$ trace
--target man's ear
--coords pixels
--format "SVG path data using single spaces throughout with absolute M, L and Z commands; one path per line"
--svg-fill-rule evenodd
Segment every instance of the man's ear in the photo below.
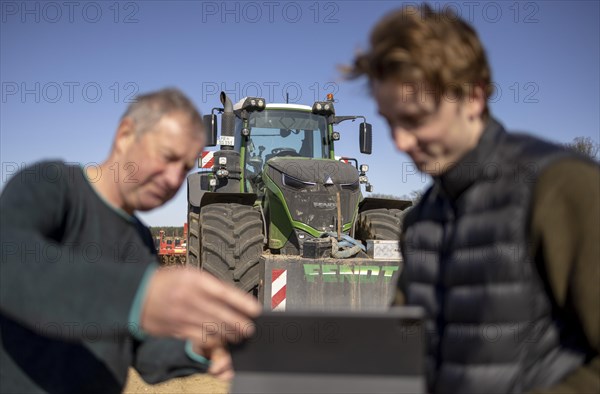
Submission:
M 464 102 L 464 109 L 468 118 L 474 119 L 481 118 L 485 107 L 485 100 L 483 90 L 481 87 L 477 86 L 469 93 L 471 93 Z
M 120 155 L 127 151 L 131 145 L 134 141 L 136 136 L 135 127 L 135 122 L 130 118 L 125 118 L 120 123 L 115 137 L 114 148 L 114 154 Z

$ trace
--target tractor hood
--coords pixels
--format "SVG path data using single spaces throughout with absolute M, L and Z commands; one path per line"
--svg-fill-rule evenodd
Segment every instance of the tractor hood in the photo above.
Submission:
M 301 182 L 312 183 L 325 186 L 338 185 L 351 185 L 359 181 L 358 172 L 355 167 L 349 164 L 333 160 L 302 158 L 279 157 L 269 160 L 267 164 L 268 168 L 267 172 L 272 179 L 279 178 L 284 174 Z
M 294 222 L 293 227 L 309 232 L 315 237 L 324 232 L 335 231 L 338 220 L 346 232 L 351 228 L 355 213 L 361 196 L 358 172 L 353 165 L 333 160 L 321 159 L 278 157 L 268 161 L 264 174 L 268 192 L 278 202 L 270 201 L 281 205 Z M 271 219 L 276 222 L 285 218 L 279 217 Z M 280 228 L 283 224 L 276 223 Z M 339 197 L 339 212 L 338 209 L 338 195 Z

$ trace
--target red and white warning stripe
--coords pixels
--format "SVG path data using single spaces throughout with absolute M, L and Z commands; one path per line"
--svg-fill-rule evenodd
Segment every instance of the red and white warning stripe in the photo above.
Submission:
M 214 163 L 214 151 L 203 151 L 201 154 L 201 168 L 210 169 L 213 167 Z
M 287 270 L 283 269 L 273 269 L 272 272 L 271 299 L 271 309 L 274 311 L 285 311 L 286 305 L 286 298 Z
M 342 159 L 342 156 L 334 156 L 336 160 L 340 161 L 347 164 L 350 164 L 348 160 L 347 159 L 339 160 Z

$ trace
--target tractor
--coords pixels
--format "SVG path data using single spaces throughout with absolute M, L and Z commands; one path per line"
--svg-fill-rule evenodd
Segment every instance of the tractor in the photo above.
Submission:
M 362 197 L 361 184 L 369 191 L 373 190 L 367 176 L 368 166 L 352 158 L 336 157 L 334 146 L 341 136 L 333 127 L 345 121 L 361 119 L 358 134 L 361 154 L 372 154 L 372 127 L 363 116 L 335 116 L 333 95 L 310 106 L 286 103 L 272 104 L 259 97 L 246 97 L 235 104 L 221 91 L 220 100 L 223 107 L 215 107 L 203 118 L 207 136 L 206 146 L 220 146 L 219 150 L 203 153 L 199 161 L 200 172 L 188 175 L 188 221 L 187 264 L 204 270 L 257 296 L 268 310 L 349 308 L 353 309 L 386 308 L 393 293 L 392 279 L 402 267 L 399 249 L 400 223 L 411 201 Z M 221 118 L 221 132 L 218 138 L 218 114 Z

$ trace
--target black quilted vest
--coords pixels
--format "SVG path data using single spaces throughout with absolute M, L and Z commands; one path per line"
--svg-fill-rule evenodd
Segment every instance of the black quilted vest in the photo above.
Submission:
M 477 147 L 450 170 L 437 179 L 406 219 L 402 249 L 405 267 L 399 285 L 406 296 L 407 304 L 423 305 L 427 313 L 427 373 L 428 391 L 438 393 L 517 393 L 553 385 L 584 362 L 584 347 L 557 314 L 528 244 L 530 205 L 534 186 L 542 170 L 551 162 L 569 154 L 560 148 L 528 136 L 507 134 L 499 123 L 490 119 Z

